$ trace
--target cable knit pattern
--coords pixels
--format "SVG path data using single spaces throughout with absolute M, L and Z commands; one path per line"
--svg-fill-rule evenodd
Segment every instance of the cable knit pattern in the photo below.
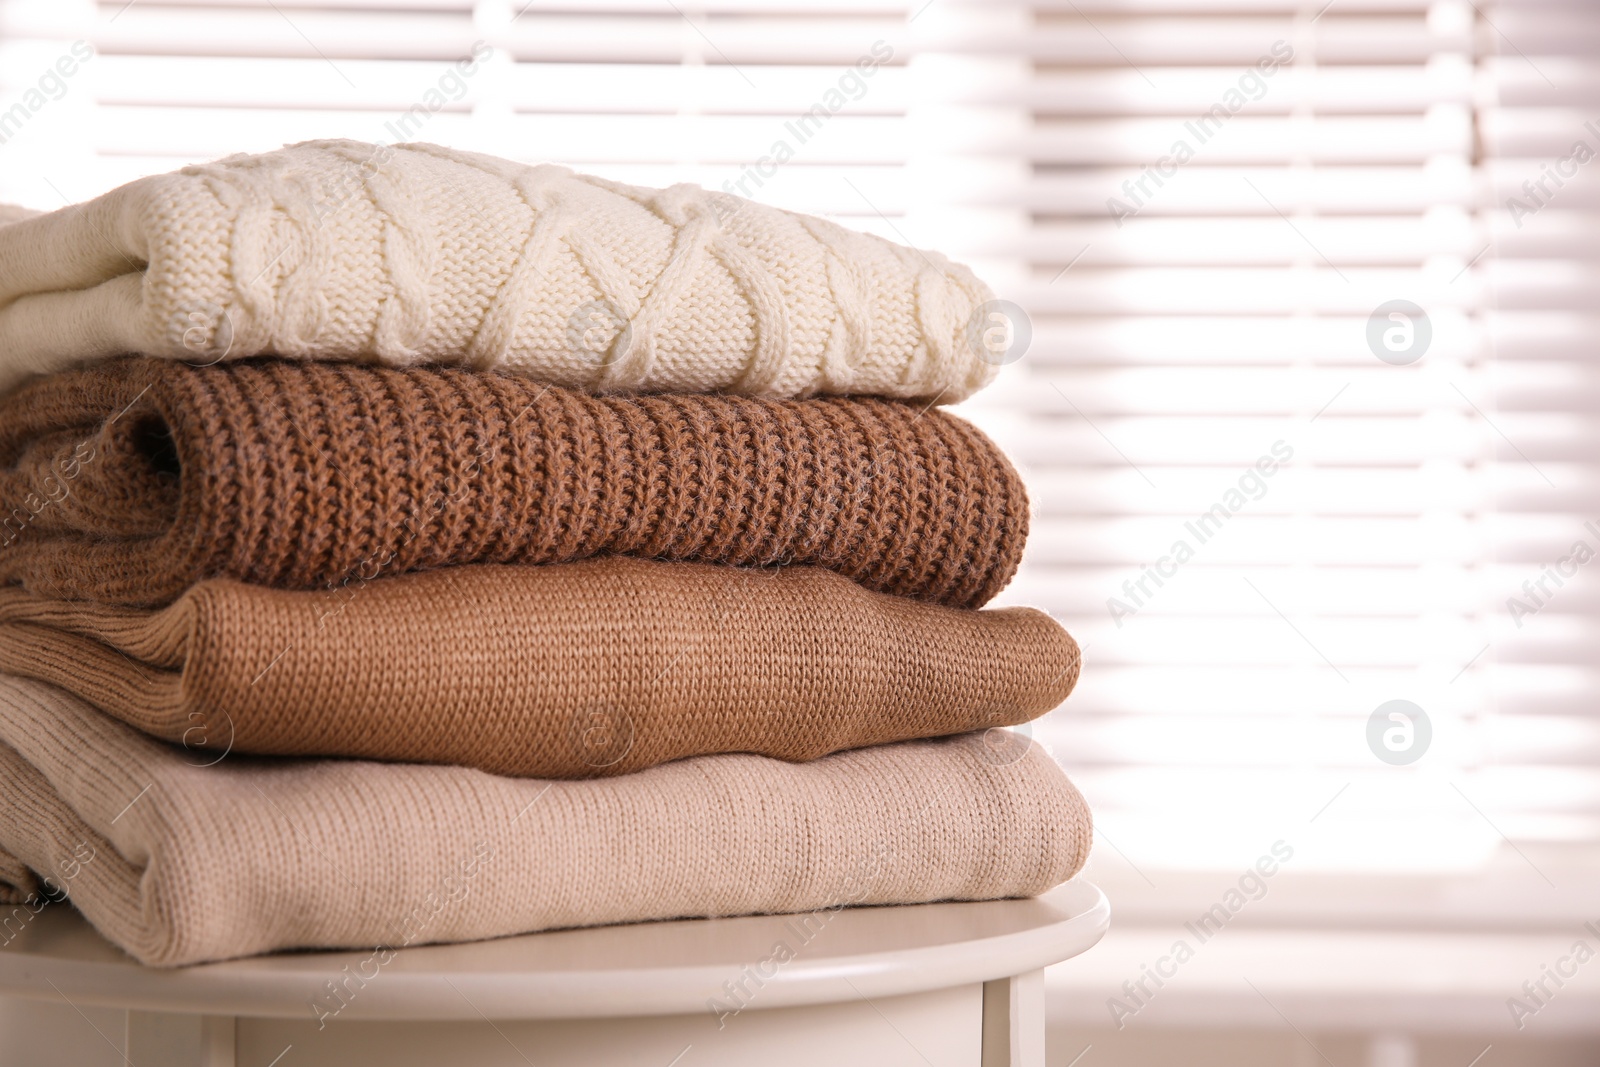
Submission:
M 799 567 L 753 570 L 613 557 L 542 567 L 478 565 L 379 579 L 335 593 L 274 590 L 227 580 L 200 582 L 171 607 L 158 612 L 43 600 L 0 586 L 0 669 L 58 684 L 139 729 L 194 749 L 290 755 L 330 755 L 468 765 L 496 773 L 565 778 L 615 776 L 686 756 L 745 752 L 805 761 L 842 749 L 1019 724 L 1044 714 L 1066 699 L 1078 677 L 1079 651 L 1071 637 L 1044 613 L 1024 608 L 970 612 L 874 593 L 828 571 Z
M 0 677 L 0 878 L 22 863 L 53 878 L 101 933 L 147 965 L 178 965 L 292 948 L 348 948 L 478 939 L 553 928 L 653 919 L 806 911 L 838 906 L 988 899 L 1038 894 L 1074 875 L 1086 860 L 1092 829 L 1083 799 L 1040 746 L 1024 740 L 999 759 L 980 734 L 876 746 L 797 765 L 750 755 L 705 756 L 610 779 L 568 782 L 498 777 L 463 768 L 337 760 L 274 760 L 236 756 L 206 768 L 42 683 Z
M 968 271 L 941 256 L 688 184 L 657 191 L 425 144 L 382 145 L 323 140 L 140 179 L 87 203 L 30 219 L 0 210 L 0 393 L 31 373 L 59 370 L 81 361 L 135 353 L 206 363 L 265 354 L 407 366 L 424 361 L 506 371 L 580 390 L 710 392 L 786 397 L 826 393 L 957 401 L 989 382 L 997 369 L 968 338 L 968 322 L 992 293 Z
M 560 563 L 604 553 L 742 565 L 809 564 L 836 571 L 874 590 L 960 607 L 981 606 L 1011 578 L 1024 545 L 1028 515 L 1023 484 L 998 449 L 971 425 L 940 410 L 875 399 L 763 400 L 723 396 L 593 397 L 508 376 L 447 369 L 400 370 L 267 360 L 199 369 L 164 360 L 133 359 L 41 379 L 0 403 L 0 582 L 21 582 L 39 596 L 140 605 L 168 604 L 196 581 L 215 576 L 286 588 L 332 587 L 384 575 L 472 562 Z

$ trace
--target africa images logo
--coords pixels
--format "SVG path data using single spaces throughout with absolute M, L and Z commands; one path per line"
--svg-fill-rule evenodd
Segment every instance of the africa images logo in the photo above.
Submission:
M 1403 766 L 1416 762 L 1425 754 L 1431 744 L 1432 734 L 1431 722 L 1422 708 L 1411 701 L 1396 699 L 1381 704 L 1369 717 L 1366 730 L 1367 746 L 1379 760 L 1394 766 Z

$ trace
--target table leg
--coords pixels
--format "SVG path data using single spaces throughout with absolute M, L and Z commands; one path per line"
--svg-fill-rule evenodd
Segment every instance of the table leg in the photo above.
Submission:
M 230 1016 L 208 1016 L 136 1011 L 127 1011 L 126 1035 L 126 1060 L 135 1065 L 160 1065 L 164 1067 L 236 1067 L 235 1044 L 236 1020 Z
M 1046 1019 L 1043 969 L 983 983 L 983 1008 L 982 1067 L 1044 1067 Z

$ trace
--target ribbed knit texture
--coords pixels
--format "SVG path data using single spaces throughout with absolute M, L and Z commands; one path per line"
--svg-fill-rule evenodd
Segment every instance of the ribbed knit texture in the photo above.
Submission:
M 1027 501 L 1021 480 L 997 448 L 972 426 L 942 411 L 891 401 L 845 398 L 781 401 L 717 396 L 593 397 L 506 376 L 447 369 L 398 370 L 269 360 L 199 369 L 163 360 L 134 359 L 39 380 L 0 402 L 0 583 L 20 581 L 40 596 L 141 605 L 168 604 L 196 581 L 215 576 L 286 588 L 326 587 L 389 574 L 471 562 L 559 563 L 604 553 L 746 565 L 811 564 L 833 570 L 875 590 L 961 607 L 981 606 L 1011 578 L 1026 539 Z
M 64 885 L 77 907 L 105 936 L 148 965 L 177 965 L 297 947 L 399 947 L 407 942 L 470 940 L 549 928 L 662 918 L 804 911 L 842 905 L 989 899 L 1037 894 L 1071 877 L 1087 857 L 1092 829 L 1083 799 L 1038 745 L 989 746 L 981 734 L 877 746 L 798 765 L 742 754 L 682 760 L 616 779 L 564 782 L 496 777 L 471 769 L 334 760 L 283 761 L 233 756 L 210 768 L 187 764 L 183 751 L 155 742 L 46 684 L 0 677 L 0 874 L 22 861 L 37 872 L 58 872 L 67 857 L 83 858 Z
M 689 184 L 657 191 L 420 143 L 385 146 L 325 140 L 140 179 L 87 203 L 0 226 L 0 392 L 25 376 L 128 352 L 209 362 L 265 354 L 405 366 L 427 361 L 510 371 L 581 390 L 723 392 L 782 397 L 826 393 L 957 401 L 989 382 L 996 370 L 968 325 L 992 293 L 968 271 L 941 256 Z
M 1048 712 L 1066 698 L 1078 678 L 1078 646 L 1048 615 L 1022 607 L 974 613 L 873 593 L 829 571 L 796 567 L 762 571 L 609 557 L 544 567 L 478 565 L 375 580 L 340 594 L 272 590 L 221 579 L 199 584 L 168 609 L 156 612 L 49 601 L 0 587 L 0 669 L 58 684 L 139 729 L 199 751 L 342 756 L 461 764 L 503 774 L 569 778 L 617 775 L 685 756 L 738 751 L 804 761 L 846 748 L 1018 724 Z
M 0 904 L 19 904 L 31 899 L 37 904 L 43 900 L 42 887 L 31 870 L 24 863 L 0 849 Z

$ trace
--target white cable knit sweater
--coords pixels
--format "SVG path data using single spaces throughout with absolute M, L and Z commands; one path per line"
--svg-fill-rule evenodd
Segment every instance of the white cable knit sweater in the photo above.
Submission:
M 132 351 L 205 363 L 262 354 L 404 365 L 438 361 L 523 374 L 572 388 L 611 391 L 729 391 L 766 396 L 851 393 L 956 402 L 988 382 L 995 370 L 968 325 L 991 292 L 968 271 L 943 257 L 688 184 L 657 191 L 425 144 L 381 145 L 324 140 L 139 179 L 87 203 L 30 218 L 0 207 L 0 392 L 31 374 Z

